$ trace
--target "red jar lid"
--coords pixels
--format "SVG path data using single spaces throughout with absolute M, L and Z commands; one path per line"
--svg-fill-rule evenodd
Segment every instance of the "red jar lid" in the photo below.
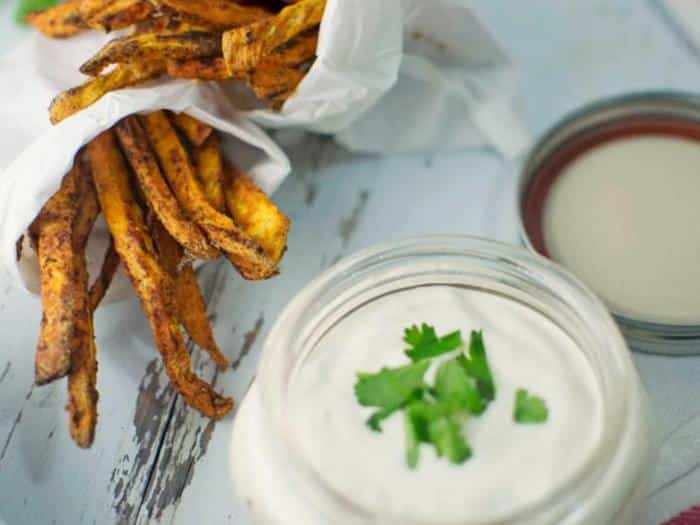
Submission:
M 666 521 L 663 525 L 700 525 L 700 506 L 696 506 L 670 520 Z
M 700 96 L 688 93 L 670 92 L 655 92 L 628 95 L 604 100 L 582 108 L 563 119 L 538 141 L 524 164 L 518 185 L 518 214 L 523 242 L 533 251 L 550 258 L 559 247 L 553 246 L 548 250 L 545 233 L 550 234 L 549 227 L 554 225 L 545 222 L 554 188 L 560 176 L 576 169 L 572 164 L 597 148 L 605 148 L 628 139 L 667 138 L 700 143 Z M 690 313 L 669 309 L 669 314 L 652 312 L 647 301 L 642 308 L 629 308 L 630 294 L 625 294 L 623 303 L 611 295 L 606 299 L 629 344 L 633 349 L 653 353 L 684 355 L 700 354 L 700 315 L 696 318 Z M 598 292 L 604 295 L 608 290 L 604 288 Z M 600 229 L 602 224 L 598 221 L 594 226 Z M 598 259 L 594 264 L 606 264 Z M 577 216 L 576 220 L 586 220 Z M 573 210 L 580 215 L 580 210 Z
M 639 116 L 626 118 L 585 131 L 567 141 L 543 161 L 533 174 L 523 202 L 522 215 L 523 225 L 533 248 L 542 255 L 549 256 L 543 233 L 543 218 L 545 206 L 550 191 L 559 176 L 563 174 L 568 166 L 582 155 L 602 145 L 621 139 L 644 136 L 665 136 L 689 139 L 700 142 L 700 122 L 680 119 L 675 117 L 653 116 Z

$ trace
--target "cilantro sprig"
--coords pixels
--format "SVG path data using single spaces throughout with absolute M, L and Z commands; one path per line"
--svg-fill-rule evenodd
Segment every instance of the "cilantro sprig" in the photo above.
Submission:
M 407 450 L 406 455 L 408 466 L 413 469 L 417 467 L 419 456 L 419 447 L 421 443 L 432 444 L 438 457 L 445 457 L 454 464 L 462 464 L 471 457 L 472 451 L 463 433 L 461 416 L 448 404 L 441 402 L 431 402 L 420 400 L 411 403 L 404 412 Z
M 467 417 L 481 415 L 495 396 L 495 387 L 485 354 L 483 339 L 480 332 L 472 332 L 467 355 L 461 353 L 441 363 L 438 368 L 432 385 L 426 384 L 425 375 L 432 363 L 433 358 L 463 349 L 464 345 L 461 331 L 455 331 L 439 338 L 433 326 L 423 323 L 409 327 L 404 332 L 404 341 L 409 347 L 404 351 L 413 363 L 395 368 L 383 368 L 377 373 L 358 373 L 354 391 L 360 405 L 378 408 L 369 418 L 366 423 L 373 431 L 380 432 L 383 421 L 399 410 L 403 410 L 407 449 L 406 456 L 409 467 L 417 468 L 421 443 L 431 445 L 439 457 L 445 457 L 454 464 L 461 464 L 472 456 L 472 451 L 463 432 L 463 423 Z
M 442 337 L 438 338 L 433 327 L 424 323 L 419 328 L 416 324 L 404 330 L 404 342 L 408 344 L 409 348 L 405 351 L 406 355 L 414 362 L 424 359 L 438 356 L 457 349 L 463 345 L 462 337 L 460 331 L 456 331 Z
M 518 389 L 516 394 L 513 417 L 517 423 L 526 424 L 538 424 L 548 421 L 549 411 L 545 401 L 539 397 L 530 395 L 526 389 Z
M 354 387 L 357 400 L 361 405 L 379 408 L 367 421 L 368 426 L 376 431 L 381 431 L 381 421 L 403 407 L 413 399 L 420 399 L 428 387 L 423 378 L 430 365 L 430 361 L 424 361 L 397 368 L 383 368 L 376 374 L 357 373 L 358 380 Z
M 408 365 L 392 368 L 385 367 L 374 373 L 358 372 L 354 392 L 360 405 L 377 409 L 365 422 L 374 432 L 382 432 L 382 421 L 399 411 L 403 411 L 406 446 L 406 460 L 409 467 L 414 469 L 418 466 L 421 444 L 431 445 L 438 457 L 444 457 L 454 464 L 462 464 L 472 456 L 472 450 L 464 433 L 464 423 L 468 417 L 481 415 L 496 398 L 496 386 L 487 356 L 483 333 L 479 331 L 472 331 L 466 349 L 459 329 L 439 338 L 433 326 L 424 323 L 405 328 L 403 341 L 409 346 L 404 353 L 412 360 Z M 542 423 L 548 419 L 548 410 L 542 398 L 529 395 L 525 389 L 517 391 L 513 417 L 517 423 Z M 427 383 L 425 377 L 435 358 L 452 352 L 456 355 L 441 362 L 437 368 L 432 385 Z
M 469 358 L 465 356 L 461 362 L 465 368 L 468 374 L 476 380 L 479 391 L 486 400 L 491 401 L 495 400 L 496 391 L 493 377 L 487 357 L 482 332 L 472 331 L 470 340 L 469 351 Z
M 487 401 L 480 393 L 473 378 L 469 374 L 463 364 L 463 355 L 443 363 L 437 370 L 435 378 L 435 385 L 432 391 L 433 395 L 443 403 L 452 406 L 457 410 L 465 410 L 474 415 L 479 415 L 486 409 Z

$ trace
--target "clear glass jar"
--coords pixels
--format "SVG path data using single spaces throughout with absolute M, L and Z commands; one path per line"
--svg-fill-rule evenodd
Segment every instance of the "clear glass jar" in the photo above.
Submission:
M 295 429 L 305 423 L 288 417 L 288 390 L 295 373 L 328 330 L 354 310 L 379 297 L 423 285 L 451 285 L 495 293 L 528 306 L 551 320 L 574 340 L 591 367 L 603 400 L 602 436 L 580 468 L 543 500 L 488 523 L 470 521 L 468 517 L 454 524 L 465 525 L 608 525 L 634 525 L 644 503 L 646 479 L 651 459 L 650 425 L 646 397 L 626 344 L 615 323 L 601 302 L 569 273 L 549 261 L 513 246 L 474 238 L 454 236 L 431 236 L 378 245 L 345 259 L 312 282 L 288 305 L 267 337 L 253 392 L 247 397 L 235 423 L 232 456 L 235 483 L 243 499 L 250 503 L 252 514 L 260 523 L 310 524 L 335 523 L 359 523 L 417 525 L 383 513 L 355 507 L 341 494 L 334 493 L 309 466 Z

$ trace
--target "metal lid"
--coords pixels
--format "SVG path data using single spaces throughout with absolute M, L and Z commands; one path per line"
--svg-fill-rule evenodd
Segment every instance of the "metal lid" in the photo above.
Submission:
M 524 164 L 518 183 L 517 194 L 518 215 L 521 239 L 530 250 L 545 256 L 549 256 L 545 245 L 542 224 L 543 209 L 550 188 L 558 176 L 573 159 L 603 143 L 609 142 L 619 137 L 656 133 L 691 138 L 700 142 L 700 97 L 680 92 L 652 92 L 616 97 L 589 105 L 567 116 L 542 137 L 534 147 Z M 700 312 L 698 316 L 699 324 L 666 324 L 631 318 L 613 310 L 614 315 L 632 349 L 644 352 L 679 355 L 700 354 Z

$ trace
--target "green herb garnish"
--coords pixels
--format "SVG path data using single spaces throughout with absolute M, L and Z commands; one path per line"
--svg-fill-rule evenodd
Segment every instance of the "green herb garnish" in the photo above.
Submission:
M 419 327 L 414 325 L 404 330 L 404 340 L 410 347 L 404 352 L 413 362 L 405 366 L 394 368 L 383 368 L 377 373 L 358 373 L 354 390 L 360 405 L 378 408 L 365 423 L 374 431 L 381 432 L 381 422 L 399 410 L 403 410 L 406 445 L 406 462 L 412 470 L 418 466 L 421 444 L 432 445 L 438 457 L 446 457 L 452 464 L 462 464 L 471 457 L 472 451 L 464 434 L 464 422 L 468 417 L 482 414 L 496 397 L 495 383 L 488 361 L 482 332 L 472 331 L 468 348 L 440 364 L 436 371 L 433 385 L 427 385 L 425 375 L 432 363 L 431 358 L 461 349 L 464 345 L 460 330 L 439 338 L 432 326 L 424 323 Z M 518 423 L 540 423 L 548 419 L 547 407 L 541 398 L 529 396 L 526 390 L 517 391 L 514 418 Z
M 496 389 L 486 354 L 486 351 L 483 339 L 483 335 L 481 331 L 472 331 L 471 334 L 469 348 L 469 357 L 465 356 L 460 362 L 465 368 L 468 374 L 476 380 L 479 391 L 486 400 L 491 401 L 495 400 Z
M 26 24 L 26 17 L 29 13 L 51 7 L 57 4 L 59 0 L 20 0 L 15 12 L 15 21 L 20 24 Z
M 523 424 L 535 424 L 542 423 L 547 421 L 549 412 L 546 403 L 542 398 L 535 396 L 530 396 L 526 389 L 519 389 L 516 393 L 514 411 L 513 415 L 515 422 Z
M 433 327 L 424 323 L 419 328 L 416 324 L 404 330 L 404 340 L 410 347 L 404 352 L 412 361 L 416 361 L 437 356 L 457 349 L 461 347 L 463 343 L 460 331 L 456 331 L 440 338 L 438 338 Z
M 377 373 L 357 373 L 358 380 L 354 387 L 356 398 L 361 405 L 379 408 L 367 421 L 368 426 L 376 431 L 381 431 L 381 421 L 400 409 L 412 400 L 422 398 L 422 392 L 429 387 L 424 381 L 424 376 L 430 365 L 430 361 L 423 361 L 396 368 L 383 368 Z
M 462 423 L 453 416 L 446 416 L 430 422 L 428 428 L 429 436 L 431 441 L 434 446 L 439 457 L 445 456 L 452 464 L 461 464 L 468 460 L 471 456 L 472 452 L 463 434 Z
M 420 422 L 415 419 L 412 415 L 411 410 L 408 409 L 404 411 L 404 428 L 406 443 L 406 460 L 409 468 L 414 469 L 417 467 L 419 458 L 419 451 L 420 443 L 425 440 L 427 434 L 426 429 L 423 428 Z
M 435 397 L 444 403 L 454 406 L 457 410 L 462 409 L 466 410 L 472 414 L 477 415 L 482 414 L 488 404 L 475 386 L 474 380 L 468 373 L 466 369 L 462 364 L 463 356 L 459 356 L 458 358 L 452 359 L 441 364 L 436 373 L 433 393 Z
M 431 444 L 439 457 L 444 456 L 455 464 L 464 463 L 472 454 L 462 430 L 464 419 L 470 414 L 481 414 L 488 403 L 480 393 L 475 380 L 461 361 L 467 359 L 461 355 L 442 363 L 436 372 L 434 385 L 428 385 L 423 378 L 432 363 L 430 358 L 460 349 L 463 345 L 461 331 L 456 331 L 443 337 L 438 337 L 433 326 L 423 323 L 420 328 L 416 325 L 406 329 L 404 340 L 410 347 L 405 352 L 414 363 L 396 368 L 383 368 L 377 373 L 358 373 L 354 389 L 357 400 L 361 405 L 378 408 L 366 422 L 373 431 L 382 432 L 381 422 L 399 410 L 404 410 L 404 418 L 408 464 L 412 469 L 418 465 L 420 443 Z
M 419 447 L 420 443 L 432 444 L 439 458 L 444 456 L 454 464 L 461 464 L 471 457 L 472 452 L 463 434 L 463 420 L 466 414 L 460 410 L 455 410 L 455 406 L 442 402 L 414 401 L 406 407 L 404 417 L 405 417 L 407 449 L 407 462 L 410 468 L 416 468 L 419 457 Z

